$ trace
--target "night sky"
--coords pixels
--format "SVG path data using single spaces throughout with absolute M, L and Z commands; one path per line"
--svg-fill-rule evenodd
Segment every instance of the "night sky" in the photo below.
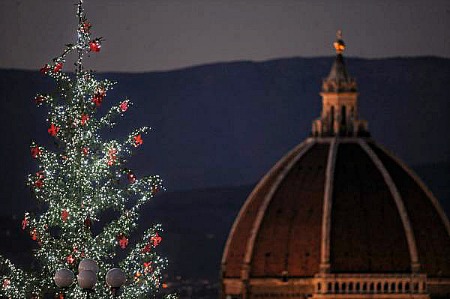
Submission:
M 390 0 L 370 1 L 351 0 L 341 1 L 248 0 L 243 1 L 205 0 L 85 0 L 86 8 L 95 35 L 105 37 L 103 52 L 89 66 L 99 71 L 124 71 L 128 72 L 175 69 L 188 66 L 221 61 L 248 60 L 264 60 L 274 58 L 299 56 L 304 57 L 332 55 L 331 44 L 337 29 L 342 29 L 348 46 L 347 55 L 368 58 L 429 55 L 450 57 L 450 42 L 448 30 L 450 26 L 450 2 L 446 0 L 430 0 L 394 1 Z M 60 53 L 63 44 L 73 42 L 76 22 L 74 14 L 76 0 L 1 0 L 0 5 L 0 68 L 38 69 L 44 62 Z

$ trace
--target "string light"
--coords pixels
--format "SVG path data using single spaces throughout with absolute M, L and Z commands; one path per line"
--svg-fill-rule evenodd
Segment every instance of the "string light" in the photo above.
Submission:
M 85 16 L 83 0 L 79 0 L 77 8 L 78 26 L 76 43 L 67 45 L 62 54 L 43 66 L 40 72 L 56 81 L 56 92 L 49 94 L 39 94 L 33 99 L 37 106 L 48 107 L 48 132 L 56 141 L 59 146 L 55 152 L 33 142 L 30 148 L 31 156 L 39 163 L 39 172 L 28 176 L 28 183 L 38 201 L 47 204 L 48 209 L 38 216 L 26 213 L 21 223 L 22 229 L 29 231 L 30 237 L 40 245 L 34 255 L 39 264 L 39 270 L 30 274 L 14 266 L 10 260 L 0 256 L 0 266 L 8 271 L 1 277 L 0 294 L 10 298 L 43 298 L 48 292 L 71 298 L 87 298 L 87 294 L 74 284 L 60 291 L 53 280 L 56 271 L 67 269 L 76 273 L 79 262 L 87 258 L 97 262 L 99 269 L 93 293 L 89 294 L 89 298 L 108 298 L 113 294 L 105 279 L 108 269 L 118 266 L 126 275 L 126 281 L 117 297 L 125 299 L 143 298 L 158 290 L 162 284 L 162 271 L 168 262 L 151 249 L 160 244 L 162 230 L 159 223 L 146 230 L 141 241 L 130 247 L 128 236 L 136 229 L 141 207 L 151 199 L 157 191 L 163 188 L 161 179 L 158 175 L 139 177 L 129 170 L 124 171 L 125 158 L 130 156 L 135 148 L 143 144 L 145 135 L 150 129 L 146 127 L 136 129 L 123 141 L 102 139 L 99 132 L 102 128 L 114 126 L 113 120 L 127 111 L 132 103 L 126 98 L 101 117 L 96 116 L 97 109 L 107 103 L 107 94 L 114 86 L 115 82 L 94 79 L 93 72 L 83 69 L 83 57 L 90 52 L 100 52 L 102 38 L 92 38 L 91 33 L 92 26 Z M 91 230 L 91 224 L 101 212 L 111 208 L 121 213 L 119 217 L 105 225 L 102 232 L 94 236 Z M 73 53 L 77 54 L 75 74 L 64 73 L 66 56 Z M 116 266 L 111 262 L 120 248 L 129 250 L 129 255 Z M 59 233 L 55 235 L 50 228 L 58 228 Z M 124 183 L 119 180 L 123 175 L 126 179 Z

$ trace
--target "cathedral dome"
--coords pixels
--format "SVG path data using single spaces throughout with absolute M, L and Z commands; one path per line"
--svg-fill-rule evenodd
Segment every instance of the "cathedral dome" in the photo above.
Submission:
M 322 90 L 323 109 L 321 117 L 313 123 L 312 136 L 287 153 L 262 179 L 250 194 L 233 225 L 225 247 L 222 262 L 222 298 L 262 298 L 266 297 L 313 298 L 337 298 L 335 294 L 347 294 L 343 298 L 404 298 L 405 294 L 415 294 L 413 298 L 434 298 L 433 294 L 447 296 L 450 292 L 450 224 L 438 201 L 415 173 L 391 153 L 367 136 L 367 123 L 357 118 L 356 83 L 351 79 L 354 89 L 334 90 Z M 337 54 L 346 78 L 350 80 L 345 69 L 341 50 Z M 334 74 L 325 80 L 334 80 L 341 74 Z

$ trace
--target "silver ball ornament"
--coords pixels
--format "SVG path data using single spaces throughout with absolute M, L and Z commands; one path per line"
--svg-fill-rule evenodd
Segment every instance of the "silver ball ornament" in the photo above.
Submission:
M 96 273 L 90 270 L 84 270 L 80 272 L 79 273 L 77 276 L 78 285 L 83 289 L 90 290 L 91 288 L 92 290 L 95 285 L 97 281 Z
M 67 269 L 60 269 L 55 272 L 54 281 L 56 285 L 60 288 L 63 288 L 68 287 L 73 283 L 74 279 L 74 274 L 71 270 Z
M 84 259 L 80 262 L 78 267 L 78 271 L 81 272 L 85 270 L 89 270 L 95 272 L 93 273 L 98 273 L 99 269 L 98 265 L 97 264 L 94 260 L 85 258 L 87 259 Z
M 122 270 L 118 268 L 113 268 L 109 270 L 106 275 L 106 281 L 107 285 L 113 288 L 120 288 L 126 281 L 126 276 Z

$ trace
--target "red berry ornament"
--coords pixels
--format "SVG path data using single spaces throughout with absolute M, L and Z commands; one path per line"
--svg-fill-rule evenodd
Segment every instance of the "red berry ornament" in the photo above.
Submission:
M 38 158 L 41 154 L 41 151 L 39 147 L 38 146 L 34 146 L 32 147 L 31 148 L 31 154 L 32 158 L 36 158 L 34 159 Z
M 38 234 L 36 228 L 34 228 L 30 233 L 30 235 L 33 241 L 37 241 L 38 239 Z
M 139 134 L 135 136 L 134 139 L 134 146 L 137 147 L 143 144 L 143 142 L 141 134 Z
M 40 171 L 36 173 L 36 175 L 38 178 L 39 179 L 44 179 L 45 177 L 45 175 L 43 171 Z
M 39 95 L 38 97 L 37 95 L 34 99 L 36 105 L 38 105 L 42 104 L 45 100 L 45 99 L 44 97 Z
M 43 179 L 37 179 L 34 183 L 35 188 L 41 189 L 44 185 Z
M 73 264 L 75 261 L 75 257 L 72 255 L 68 255 L 70 256 L 67 256 L 66 260 L 68 264 Z
M 43 74 L 47 74 L 49 72 L 50 68 L 51 67 L 47 64 L 45 65 L 40 69 L 40 73 Z
M 161 243 L 162 239 L 162 238 L 157 232 L 155 235 L 150 238 L 150 240 L 152 243 L 154 247 L 156 247 Z
M 119 107 L 121 111 L 122 112 L 126 112 L 129 106 L 128 103 L 128 101 L 126 100 L 122 102 Z
M 124 235 L 122 234 L 118 236 L 118 240 L 119 246 L 123 249 L 125 249 L 127 247 L 128 243 L 129 242 L 127 237 Z
M 62 210 L 61 214 L 61 218 L 63 222 L 66 222 L 69 216 L 69 212 L 68 211 L 64 209 L 65 210 Z
M 135 173 L 129 172 L 127 176 L 129 183 L 132 184 L 136 182 L 136 176 L 133 174 Z
M 22 221 L 22 230 L 25 230 L 29 223 L 28 219 L 25 217 Z
M 81 119 L 81 125 L 85 125 L 89 119 L 89 115 L 85 114 L 82 114 Z
M 45 176 L 43 171 L 40 171 L 36 173 L 37 179 L 34 184 L 35 187 L 40 189 L 41 188 L 44 186 L 44 182 Z
M 146 244 L 146 246 L 142 249 L 142 253 L 149 253 L 151 250 L 151 246 L 150 244 Z
M 148 274 L 148 273 L 152 272 L 152 263 L 151 261 L 149 262 L 145 262 L 143 263 L 144 267 L 144 274 Z
M 94 102 L 97 108 L 98 107 L 102 104 L 102 103 L 106 95 L 106 91 L 103 89 L 99 89 L 94 95 L 92 99 L 92 102 Z
M 81 31 L 84 33 L 88 33 L 89 31 L 92 26 L 88 21 L 86 21 L 82 23 Z
M 37 180 L 34 184 L 35 187 L 39 189 L 40 189 L 42 188 L 44 184 L 42 180 Z
M 92 224 L 91 220 L 89 217 L 84 220 L 84 224 L 85 228 L 90 229 L 90 228 Z
M 90 150 L 86 147 L 83 147 L 82 150 L 83 155 L 86 156 L 88 155 L 89 151 Z
M 98 39 L 96 39 L 92 41 L 89 44 L 90 50 L 93 52 L 100 52 L 101 46 L 100 40 Z
M 56 136 L 60 129 L 59 127 L 52 123 L 48 130 L 48 133 L 52 136 Z
M 115 149 L 110 149 L 108 153 L 108 163 L 107 161 L 108 166 L 113 166 L 117 159 L 117 150 Z
M 94 96 L 92 100 L 96 106 L 96 107 L 100 107 L 102 103 L 103 99 L 104 98 L 101 98 Z
M 11 283 L 12 282 L 8 279 L 4 279 L 2 284 L 2 288 L 4 289 L 8 289 Z
M 63 66 L 63 63 L 60 62 L 58 63 L 54 66 L 54 71 L 55 73 L 60 72 Z

